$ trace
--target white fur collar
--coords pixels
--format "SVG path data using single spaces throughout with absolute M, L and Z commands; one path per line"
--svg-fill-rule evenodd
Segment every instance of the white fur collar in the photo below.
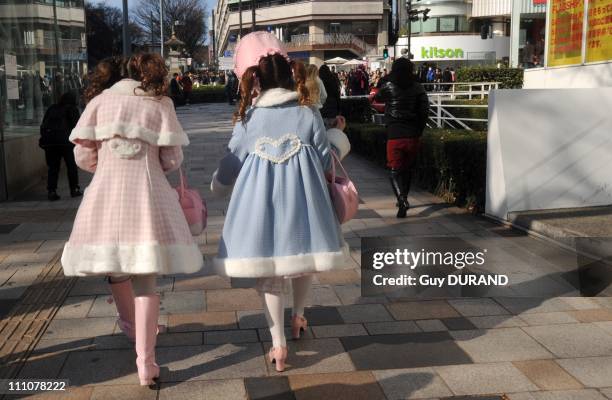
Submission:
M 110 93 L 122 95 L 139 96 L 144 96 L 149 95 L 141 89 L 139 87 L 141 83 L 138 81 L 131 79 L 123 79 L 116 83 L 108 89 L 107 89 Z
M 272 107 L 280 105 L 292 101 L 296 101 L 298 98 L 298 93 L 294 91 L 289 90 L 282 88 L 273 88 L 275 89 L 270 89 L 263 92 L 256 98 L 254 104 L 253 102 L 253 107 Z

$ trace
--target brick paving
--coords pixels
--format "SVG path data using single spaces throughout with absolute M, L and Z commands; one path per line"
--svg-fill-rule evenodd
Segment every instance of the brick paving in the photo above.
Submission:
M 119 333 L 112 305 L 106 302 L 109 292 L 102 277 L 78 278 L 48 324 L 22 358 L 27 358 L 18 375 L 22 378 L 69 378 L 71 391 L 64 395 L 35 395 L 27 398 L 114 399 L 352 399 L 444 399 L 579 400 L 612 399 L 612 303 L 609 299 L 555 298 L 549 299 L 505 298 L 409 300 L 387 295 L 360 297 L 360 239 L 373 236 L 456 236 L 476 246 L 488 245 L 491 255 L 502 265 L 527 276 L 526 281 L 542 277 L 541 271 L 566 270 L 575 264 L 575 255 L 548 242 L 533 238 L 454 208 L 422 190 L 411 193 L 412 206 L 407 220 L 397 220 L 384 170 L 352 154 L 345 163 L 363 199 L 357 218 L 342 226 L 351 250 L 353 270 L 316 275 L 306 315 L 311 326 L 299 342 L 289 342 L 288 370 L 279 375 L 263 356 L 271 344 L 260 300 L 250 279 L 229 279 L 208 275 L 206 271 L 194 275 L 160 276 L 161 310 L 160 322 L 168 326 L 167 332 L 159 335 L 157 357 L 162 368 L 159 391 L 138 387 L 132 345 Z M 0 313 L 6 318 L 15 316 L 26 297 L 67 239 L 78 200 L 67 199 L 51 204 L 44 201 L 44 191 L 36 187 L 23 201 L 0 204 Z M 214 255 L 223 223 L 226 200 L 213 198 L 208 191 L 210 176 L 225 148 L 230 132 L 229 121 L 232 109 L 222 104 L 192 106 L 179 109 L 179 117 L 193 140 L 185 155 L 189 181 L 207 197 L 210 225 L 198 241 L 206 258 Z

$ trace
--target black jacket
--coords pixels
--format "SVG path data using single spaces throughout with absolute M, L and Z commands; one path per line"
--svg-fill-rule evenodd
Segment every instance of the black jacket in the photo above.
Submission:
M 324 83 L 325 89 L 327 93 L 327 97 L 325 102 L 320 110 L 322 117 L 329 119 L 334 118 L 341 114 L 341 101 L 340 86 L 339 81 L 332 85 L 328 85 Z
M 182 88 L 180 84 L 175 77 L 170 82 L 169 91 L 170 97 L 178 97 L 182 95 Z
M 69 140 L 70 134 L 78 122 L 80 115 L 79 111 L 76 105 L 68 104 L 53 104 L 45 113 L 40 129 L 41 136 L 39 142 L 40 148 L 47 148 L 61 146 L 74 146 Z
M 389 80 L 382 85 L 375 97 L 376 100 L 385 103 L 385 118 L 388 129 L 388 139 L 393 139 L 419 137 L 422 135 L 428 117 L 429 105 L 427 94 L 420 83 L 413 81 L 407 88 L 403 89 L 393 81 Z
M 232 73 L 233 74 L 229 74 L 226 81 L 225 90 L 228 94 L 236 94 L 238 90 L 238 82 L 239 84 L 237 77 Z

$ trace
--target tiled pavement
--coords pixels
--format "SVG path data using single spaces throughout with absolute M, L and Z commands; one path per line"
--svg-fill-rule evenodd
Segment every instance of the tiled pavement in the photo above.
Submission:
M 77 399 L 352 399 L 500 399 L 504 393 L 511 400 L 583 400 L 612 399 L 612 301 L 608 299 L 554 298 L 549 300 L 500 298 L 409 301 L 384 296 L 360 298 L 360 238 L 370 236 L 457 236 L 473 244 L 495 243 L 491 251 L 510 268 L 518 269 L 536 266 L 551 269 L 571 268 L 573 255 L 551 244 L 521 234 L 446 205 L 426 192 L 413 192 L 409 219 L 396 221 L 384 171 L 353 155 L 345 164 L 358 187 L 363 201 L 357 218 L 342 227 L 352 250 L 352 270 L 316 275 L 307 315 L 310 325 L 303 340 L 289 343 L 288 369 L 281 375 L 263 358 L 270 342 L 260 300 L 249 279 L 226 279 L 202 273 L 189 276 L 166 276 L 158 278 L 162 302 L 161 322 L 168 325 L 167 333 L 159 335 L 157 354 L 162 369 L 160 390 L 136 387 L 134 353 L 129 342 L 118 333 L 113 307 L 106 302 L 109 292 L 102 278 L 79 279 L 20 373 L 20 378 L 69 378 L 71 389 L 66 395 L 47 397 Z M 34 191 L 30 201 L 0 204 L 0 312 L 6 312 L 58 251 L 69 233 L 77 202 L 70 199 L 51 204 L 39 200 L 40 194 Z M 209 208 L 209 227 L 199 240 L 204 255 L 214 255 L 223 222 L 224 200 L 212 198 L 206 186 L 229 137 L 230 108 L 224 105 L 199 105 L 179 110 L 181 120 L 193 140 L 185 158 L 190 182 L 206 195 Z M 48 398 L 39 394 L 30 398 Z

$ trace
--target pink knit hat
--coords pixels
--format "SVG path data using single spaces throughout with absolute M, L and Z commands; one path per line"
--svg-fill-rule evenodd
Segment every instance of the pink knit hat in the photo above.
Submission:
M 235 50 L 234 65 L 234 71 L 239 79 L 249 67 L 258 65 L 261 58 L 270 55 L 279 54 L 290 60 L 282 42 L 277 37 L 270 33 L 265 31 L 256 31 L 245 36 L 240 40 Z

